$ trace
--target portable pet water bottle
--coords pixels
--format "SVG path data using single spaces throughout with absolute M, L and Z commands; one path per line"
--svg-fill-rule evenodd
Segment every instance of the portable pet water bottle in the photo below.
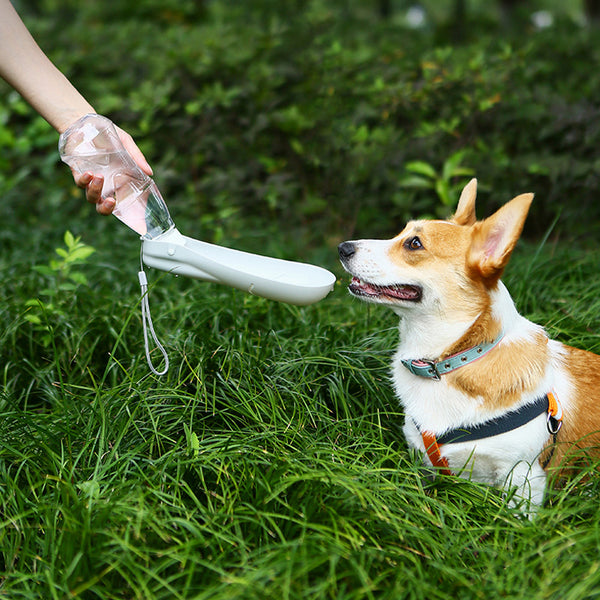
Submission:
M 59 152 L 62 160 L 79 173 L 89 172 L 105 177 L 101 196 L 115 198 L 116 204 L 113 214 L 145 239 L 154 239 L 172 229 L 174 225 L 166 205 L 155 182 L 140 169 L 123 146 L 113 123 L 102 115 L 90 114 L 77 121 L 59 137 Z
M 158 188 L 153 180 L 140 169 L 123 146 L 113 123 L 102 115 L 88 114 L 74 123 L 59 137 L 59 152 L 62 160 L 79 173 L 91 172 L 104 177 L 102 197 L 113 197 L 116 202 L 113 214 L 142 237 L 142 262 L 148 266 L 175 274 L 228 285 L 258 296 L 298 305 L 307 305 L 321 300 L 334 288 L 335 276 L 325 269 L 314 265 L 284 260 L 245 252 L 208 243 L 182 235 L 176 228 Z M 143 293 L 148 287 L 143 269 L 139 275 Z M 153 337 L 166 359 L 166 353 L 154 335 L 148 311 L 148 318 Z

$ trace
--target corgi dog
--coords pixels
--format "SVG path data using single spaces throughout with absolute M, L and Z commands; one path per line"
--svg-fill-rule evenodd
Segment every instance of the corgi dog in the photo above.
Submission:
M 352 279 L 348 289 L 354 297 L 391 308 L 400 318 L 400 340 L 392 362 L 392 382 L 405 416 L 403 431 L 409 445 L 422 452 L 426 461 L 443 473 L 450 473 L 515 492 L 512 501 L 532 512 L 544 501 L 547 469 L 565 465 L 570 456 L 600 456 L 600 356 L 549 339 L 543 328 L 520 315 L 500 277 L 519 238 L 534 194 L 520 194 L 484 221 L 477 221 L 475 207 L 477 183 L 474 178 L 463 188 L 455 214 L 448 220 L 420 220 L 409 222 L 400 234 L 389 240 L 343 241 L 338 248 L 340 260 Z

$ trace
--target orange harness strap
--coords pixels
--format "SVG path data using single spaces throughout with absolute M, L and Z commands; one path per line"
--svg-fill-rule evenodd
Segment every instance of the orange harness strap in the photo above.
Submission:
M 425 431 L 421 435 L 429 458 L 433 466 L 439 470 L 442 475 L 452 475 L 449 465 L 445 457 L 441 456 L 440 447 L 437 441 L 435 434 Z
M 562 423 L 563 415 L 562 408 L 560 403 L 553 392 L 548 392 L 547 396 L 548 398 L 548 412 L 549 416 L 554 418 L 557 423 Z M 557 427 L 560 429 L 560 426 Z

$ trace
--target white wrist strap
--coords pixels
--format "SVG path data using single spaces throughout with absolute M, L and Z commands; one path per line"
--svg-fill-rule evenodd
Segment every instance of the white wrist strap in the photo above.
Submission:
M 153 326 L 150 310 L 149 302 L 148 283 L 146 275 L 142 268 L 138 274 L 141 290 L 141 304 L 144 342 L 146 358 L 150 369 L 156 376 L 161 376 L 167 373 L 169 366 L 169 362 L 168 355 L 165 349 L 158 339 Z M 164 359 L 164 368 L 159 372 L 154 366 L 150 354 L 148 329 L 156 346 L 162 354 Z

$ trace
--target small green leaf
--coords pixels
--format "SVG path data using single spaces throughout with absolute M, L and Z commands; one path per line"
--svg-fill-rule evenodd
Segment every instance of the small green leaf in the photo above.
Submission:
M 357 143 L 363 143 L 367 141 L 369 137 L 369 130 L 367 126 L 363 124 L 355 131 L 352 137 L 352 142 Z
M 199 439 L 196 433 L 192 431 L 190 435 L 191 447 L 194 457 L 196 457 L 199 455 L 200 445 Z
M 24 315 L 25 320 L 35 325 L 41 325 L 42 322 L 39 316 L 34 314 L 28 313 Z
M 33 270 L 34 270 L 42 275 L 49 276 L 55 275 L 54 274 L 54 270 L 47 265 L 37 265 L 33 266 Z
M 475 170 L 467 167 L 457 167 L 451 172 L 451 177 L 472 176 L 475 174 Z
M 399 184 L 401 187 L 412 188 L 426 189 L 430 189 L 434 187 L 434 183 L 432 180 L 422 177 L 414 175 L 408 175 L 399 179 Z
M 87 277 L 82 273 L 76 272 L 72 273 L 70 273 L 68 277 L 74 282 L 79 285 L 87 285 L 88 283 Z
M 71 251 L 69 257 L 71 261 L 82 261 L 86 259 L 90 256 L 95 252 L 95 248 L 85 245 L 81 245 Z
M 447 206 L 451 204 L 452 202 L 450 198 L 449 190 L 449 186 L 447 180 L 439 179 L 436 183 L 436 192 L 442 203 Z
M 73 292 L 77 287 L 74 283 L 65 281 L 58 286 L 58 290 L 62 292 Z
M 184 424 L 184 431 L 185 431 L 188 448 L 191 452 L 195 459 L 199 455 L 200 449 L 200 443 L 199 439 L 197 435 L 191 428 Z
M 83 495 L 89 499 L 95 499 L 99 498 L 100 494 L 100 486 L 98 481 L 92 480 L 88 480 L 76 484 L 76 487 L 81 491 Z
M 64 239 L 65 245 L 69 248 L 73 247 L 75 243 L 75 239 L 73 235 L 70 231 L 67 230 L 64 235 Z
M 302 143 L 297 138 L 293 138 L 290 140 L 290 144 L 293 150 L 299 155 L 303 155 L 304 153 L 304 148 Z
M 412 161 L 405 164 L 405 170 L 422 175 L 431 179 L 436 179 L 437 174 L 434 168 L 429 164 L 423 161 Z
M 465 154 L 464 150 L 459 150 L 450 156 L 444 163 L 442 171 L 442 178 L 447 180 L 456 175 L 455 171 L 459 168 Z

